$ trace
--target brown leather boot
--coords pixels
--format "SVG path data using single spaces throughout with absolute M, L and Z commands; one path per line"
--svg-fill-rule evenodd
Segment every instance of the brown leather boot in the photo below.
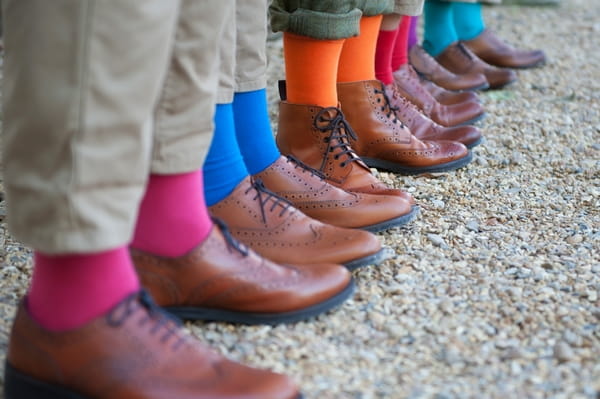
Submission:
M 455 42 L 449 46 L 441 53 L 435 59 L 443 66 L 452 72 L 458 74 L 466 74 L 479 73 L 484 74 L 489 84 L 489 89 L 500 89 L 516 81 L 517 76 L 514 70 L 497 68 L 484 62 L 480 59 L 461 42 Z
M 339 108 L 328 108 L 332 115 L 325 115 L 323 107 L 299 104 L 291 104 L 284 101 L 280 102 L 278 130 L 276 141 L 281 153 L 285 155 L 291 155 L 312 168 L 319 170 L 330 184 L 350 192 L 370 194 L 399 196 L 414 205 L 414 199 L 407 193 L 398 189 L 390 188 L 377 179 L 371 172 L 369 168 L 352 149 L 344 132 L 339 138 L 337 134 L 330 138 L 331 132 L 323 131 L 323 118 L 336 117 L 336 125 L 345 119 Z M 331 139 L 331 145 L 327 144 Z
M 447 90 L 428 80 L 424 78 L 420 77 L 421 86 L 426 90 L 440 103 L 445 105 L 449 105 L 460 104 L 460 103 L 473 101 L 474 102 L 479 102 L 479 97 L 475 92 L 471 91 L 467 91 L 459 92 Z
M 295 207 L 307 215 L 322 222 L 341 227 L 352 228 L 358 228 L 374 232 L 388 228 L 405 224 L 414 218 L 418 212 L 418 208 L 413 206 L 407 201 L 397 196 L 389 196 L 347 192 L 327 182 L 321 173 L 291 156 L 280 158 L 266 169 L 254 176 L 262 181 L 266 188 L 289 201 Z
M 469 149 L 481 143 L 482 139 L 481 133 L 476 127 L 469 125 L 449 127 L 445 127 L 437 124 L 425 115 L 412 103 L 401 95 L 398 91 L 396 85 L 384 85 L 385 93 L 396 113 L 397 117 L 406 125 L 414 136 L 421 140 L 430 140 L 434 141 L 445 140 L 457 141 L 463 144 Z M 383 97 L 382 93 L 378 95 Z
M 470 50 L 482 60 L 487 63 L 498 67 L 511 68 L 533 68 L 544 64 L 546 60 L 546 56 L 542 50 L 523 50 L 517 49 L 506 43 L 498 37 L 490 29 L 485 29 L 482 33 L 473 39 L 463 42 Z
M 483 73 L 476 71 L 472 71 L 465 73 L 454 73 L 443 66 L 436 59 L 431 56 L 419 45 L 414 45 L 409 52 L 409 59 L 411 64 L 420 75 L 442 87 L 448 90 L 458 91 L 467 90 L 483 90 L 488 88 L 489 84 L 486 77 Z
M 263 258 L 233 238 L 223 223 L 215 219 L 215 225 L 207 238 L 189 253 L 177 258 L 160 257 L 134 249 L 129 250 L 143 286 L 148 290 L 157 303 L 168 311 L 184 319 L 223 321 L 248 324 L 275 324 L 299 321 L 322 313 L 345 301 L 352 294 L 354 285 L 350 272 L 342 266 L 333 264 L 297 265 L 277 264 Z
M 193 399 L 200 398 L 223 399 L 262 398 L 301 399 L 297 387 L 285 376 L 267 371 L 251 368 L 229 360 L 202 346 L 152 302 L 147 294 L 137 293 L 125 299 L 106 314 L 77 329 L 61 332 L 46 331 L 28 315 L 25 304 L 20 305 L 12 328 L 4 379 L 5 399 L 62 398 L 137 399 L 142 398 L 155 399 L 164 398 Z
M 246 178 L 225 198 L 209 208 L 211 215 L 224 221 L 234 237 L 264 257 L 274 262 L 300 264 L 330 263 L 343 264 L 351 270 L 363 266 L 379 263 L 385 259 L 387 251 L 383 249 L 377 237 L 366 231 L 344 228 L 322 223 L 307 216 L 295 208 L 287 201 L 265 188 L 260 179 Z M 398 197 L 396 201 L 402 201 L 405 208 L 410 212 L 410 206 Z
M 339 115 L 335 115 L 335 110 L 325 109 L 316 117 L 318 129 L 328 137 L 326 144 L 332 147 L 338 146 L 336 140 L 349 136 L 356 151 L 369 166 L 404 174 L 413 174 L 454 170 L 471 162 L 472 155 L 463 144 L 451 141 L 422 141 L 412 135 L 410 131 L 398 118 L 385 93 L 382 83 L 376 80 L 338 83 L 338 95 L 347 118 L 347 122 Z
M 410 64 L 404 64 L 398 70 L 393 73 L 395 86 L 399 93 L 405 98 L 420 109 L 423 114 L 439 125 L 448 127 L 466 124 L 471 124 L 482 119 L 485 115 L 485 111 L 482 105 L 476 101 L 464 102 L 452 105 L 446 105 L 439 102 L 426 90 L 422 86 L 420 79 Z M 415 133 L 411 128 L 411 133 Z

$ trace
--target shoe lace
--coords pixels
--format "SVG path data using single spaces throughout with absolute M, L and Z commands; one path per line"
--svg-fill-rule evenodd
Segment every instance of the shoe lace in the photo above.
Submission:
M 315 176 L 323 180 L 327 178 L 326 177 L 325 174 L 318 170 L 307 165 L 292 155 L 287 155 L 287 161 L 293 164 L 295 169 L 296 168 L 300 168 L 302 172 L 307 172 L 314 176 Z
M 254 189 L 255 193 L 253 200 L 258 200 L 260 206 L 261 214 L 263 223 L 267 223 L 265 208 L 271 201 L 269 212 L 273 212 L 276 208 L 280 207 L 281 209 L 279 216 L 283 216 L 288 211 L 292 205 L 289 201 L 279 196 L 265 187 L 261 179 L 257 178 L 252 178 L 251 185 L 245 192 L 246 194 Z
M 393 117 L 393 123 L 400 123 L 400 127 L 403 128 L 405 127 L 404 123 L 398 118 L 398 114 L 395 112 L 400 112 L 400 108 L 393 106 L 385 90 L 374 89 L 375 93 L 383 95 L 383 104 L 381 108 L 381 111 L 386 113 L 386 117 L 389 119 Z M 391 88 L 392 94 L 392 100 L 396 101 L 400 101 L 404 104 L 412 104 L 405 98 L 398 93 L 398 88 L 397 90 L 396 85 L 392 84 Z M 381 99 L 377 98 L 377 102 L 380 102 Z
M 458 50 L 462 55 L 470 60 L 474 59 L 471 53 L 465 46 L 463 43 L 459 42 L 460 43 L 457 43 L 456 47 Z
M 214 224 L 218 227 L 222 234 L 224 238 L 227 245 L 228 250 L 230 253 L 234 250 L 245 256 L 249 255 L 249 251 L 247 247 L 243 244 L 233 237 L 229 229 L 225 223 L 220 219 L 215 217 L 211 217 Z
M 334 159 L 337 160 L 343 156 L 347 156 L 345 160 L 341 162 L 341 166 L 343 167 L 352 162 L 360 162 L 361 160 L 352 148 L 349 142 L 349 137 L 354 140 L 358 140 L 358 137 L 346 120 L 340 109 L 335 107 L 325 107 L 316 116 L 313 123 L 316 129 L 324 133 L 329 133 L 329 135 L 323 139 L 327 145 L 321 166 L 318 170 L 322 171 L 326 164 L 327 153 L 335 152 Z M 329 116 L 333 113 L 333 117 Z
M 122 325 L 134 312 L 140 306 L 146 310 L 146 317 L 140 320 L 140 325 L 145 325 L 148 321 L 152 321 L 151 334 L 155 334 L 163 329 L 164 332 L 160 339 L 161 343 L 166 343 L 172 336 L 176 336 L 177 340 L 173 345 L 173 349 L 176 349 L 186 341 L 186 336 L 180 333 L 181 321 L 158 306 L 153 300 L 146 290 L 142 290 L 127 297 L 121 304 L 110 311 L 107 316 L 107 322 L 109 326 L 118 327 Z
M 391 103 L 389 98 L 384 90 L 375 88 L 374 91 L 377 94 L 381 95 L 383 98 L 383 103 L 380 108 L 382 112 L 384 112 L 387 118 L 392 120 L 393 123 L 400 123 L 403 127 L 402 121 L 398 120 L 396 112 L 400 109 L 398 107 L 394 107 Z M 399 97 L 402 98 L 399 94 L 395 86 L 392 83 L 392 95 L 394 100 Z M 381 104 L 382 99 L 378 97 L 377 102 Z

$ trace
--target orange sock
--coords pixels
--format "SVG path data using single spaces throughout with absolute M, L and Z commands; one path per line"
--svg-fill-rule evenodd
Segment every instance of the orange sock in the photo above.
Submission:
M 360 32 L 359 36 L 351 38 L 345 40 L 342 50 L 338 70 L 337 82 L 349 82 L 375 79 L 375 56 L 377 40 L 382 19 L 382 14 L 376 16 L 362 17 L 360 23 Z
M 319 40 L 286 32 L 283 37 L 287 95 L 287 101 L 291 103 L 316 105 L 324 107 L 332 106 L 337 107 L 338 103 L 336 84 L 336 79 L 340 54 L 345 39 L 333 40 Z

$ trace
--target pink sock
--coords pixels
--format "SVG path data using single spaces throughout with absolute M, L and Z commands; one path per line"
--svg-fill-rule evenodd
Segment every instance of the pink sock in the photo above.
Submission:
M 387 31 L 389 30 L 380 30 L 377 41 L 375 60 L 375 67 L 376 77 L 385 84 L 389 84 L 393 82 L 392 67 L 392 54 L 397 35 L 398 30 Z
M 44 328 L 55 331 L 63 331 L 79 327 L 105 313 L 130 294 L 139 290 L 139 283 L 126 246 L 117 249 L 93 254 L 47 255 L 35 251 L 32 281 L 27 298 L 27 307 L 33 318 Z
M 146 192 L 140 207 L 132 247 L 144 251 L 160 256 L 177 257 L 187 253 L 206 238 L 213 226 L 205 204 L 203 188 L 202 172 L 199 170 L 195 172 L 171 175 L 151 175 L 148 184 Z
M 398 28 L 398 32 L 393 51 L 391 66 L 392 70 L 395 71 L 408 62 L 408 34 L 411 23 L 411 16 L 403 16 Z
M 417 29 L 419 18 L 418 16 L 412 16 L 414 17 L 410 17 L 410 27 L 408 37 L 408 50 L 410 50 L 418 41 L 417 33 Z

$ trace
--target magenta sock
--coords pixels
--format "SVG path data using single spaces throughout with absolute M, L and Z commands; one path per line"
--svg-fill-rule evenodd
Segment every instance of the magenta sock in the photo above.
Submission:
M 408 50 L 409 50 L 418 42 L 417 33 L 417 29 L 419 18 L 418 16 L 414 16 L 412 17 L 411 18 L 411 22 L 408 35 Z
M 198 170 L 194 172 L 171 175 L 151 175 L 148 184 L 145 195 L 140 206 L 132 247 L 144 251 L 160 256 L 175 257 L 181 256 L 191 250 L 206 238 L 213 226 L 205 204 L 203 189 L 202 171 Z
M 79 327 L 105 313 L 127 296 L 139 289 L 139 283 L 126 246 L 117 249 L 93 254 L 47 255 L 35 251 L 32 281 L 27 298 L 27 307 L 32 317 L 44 328 L 54 331 L 63 331 Z
M 387 85 L 393 83 L 392 64 L 393 51 L 397 36 L 398 30 L 387 31 L 385 30 L 380 30 L 377 39 L 375 61 L 375 66 L 376 78 Z

